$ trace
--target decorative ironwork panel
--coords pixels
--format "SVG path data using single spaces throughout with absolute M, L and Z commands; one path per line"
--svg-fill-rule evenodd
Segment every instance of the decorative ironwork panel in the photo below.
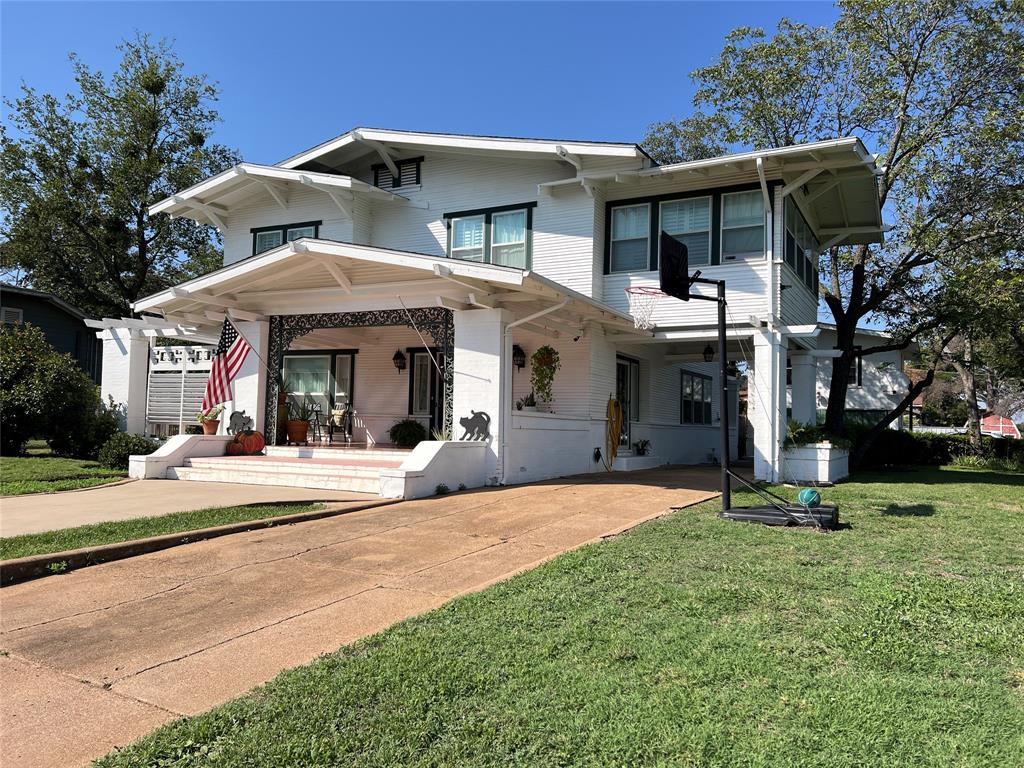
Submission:
M 450 432 L 453 428 L 454 351 L 454 327 L 452 310 L 441 307 L 379 310 L 357 312 L 270 316 L 269 321 L 269 336 L 268 363 L 272 368 L 267 380 L 265 419 L 267 442 L 273 444 L 278 444 L 278 403 L 280 380 L 284 357 L 292 341 L 317 329 L 390 326 L 405 326 L 417 329 L 432 340 L 443 360 L 444 416 L 444 428 Z

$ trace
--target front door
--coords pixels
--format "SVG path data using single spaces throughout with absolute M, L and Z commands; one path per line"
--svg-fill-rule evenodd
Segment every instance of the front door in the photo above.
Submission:
M 410 415 L 425 422 L 429 433 L 443 425 L 444 391 L 443 381 L 438 366 L 443 370 L 444 364 L 443 356 L 432 350 L 433 357 L 424 349 L 410 350 Z M 436 359 L 437 365 L 433 364 Z
M 621 405 L 622 413 L 622 425 L 619 441 L 620 446 L 628 450 L 631 446 L 631 426 L 633 422 L 639 419 L 639 365 L 638 361 L 622 357 L 616 357 L 616 398 Z

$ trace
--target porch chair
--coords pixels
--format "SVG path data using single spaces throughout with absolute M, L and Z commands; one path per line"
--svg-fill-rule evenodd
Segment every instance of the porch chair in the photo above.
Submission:
M 310 426 L 314 442 L 321 443 L 323 438 L 321 418 L 322 410 L 322 404 L 315 400 L 310 407 L 310 414 L 312 418 L 310 420 Z

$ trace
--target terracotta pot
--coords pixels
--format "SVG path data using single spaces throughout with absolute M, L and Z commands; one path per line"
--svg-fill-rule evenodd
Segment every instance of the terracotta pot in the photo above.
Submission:
M 280 392 L 278 395 L 278 405 L 285 405 L 287 402 L 288 394 L 285 392 Z
M 288 441 L 294 443 L 306 443 L 310 422 L 307 420 L 290 420 L 287 421 L 286 426 Z
M 203 432 L 204 435 L 216 435 L 219 429 L 220 420 L 207 420 L 202 422 Z

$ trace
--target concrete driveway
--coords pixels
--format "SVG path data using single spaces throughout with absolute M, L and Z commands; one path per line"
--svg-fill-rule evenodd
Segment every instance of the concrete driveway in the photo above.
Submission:
M 589 476 L 408 502 L 295 525 L 223 537 L 0 589 L 0 761 L 5 767 L 81 765 L 181 715 L 199 713 L 314 658 L 403 619 L 433 609 L 457 595 L 479 589 L 589 541 L 620 532 L 669 510 L 717 495 L 717 470 L 688 468 Z
M 35 494 L 0 498 L 0 536 L 7 537 L 109 521 L 121 520 L 215 507 L 227 507 L 243 504 L 314 501 L 355 502 L 379 501 L 379 496 L 372 494 L 287 487 L 208 482 L 185 482 L 166 480 L 140 480 L 131 482 L 54 494 Z

